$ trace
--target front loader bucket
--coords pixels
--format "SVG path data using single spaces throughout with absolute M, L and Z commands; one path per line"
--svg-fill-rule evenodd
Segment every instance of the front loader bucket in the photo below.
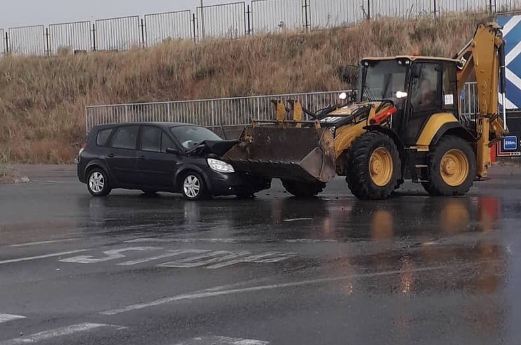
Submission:
M 225 154 L 224 159 L 232 163 L 236 170 L 247 172 L 259 176 L 271 178 L 277 178 L 308 182 L 328 182 L 336 176 L 335 165 L 335 155 L 333 134 L 327 129 L 321 128 L 306 128 L 271 126 L 250 126 L 245 129 L 238 144 Z

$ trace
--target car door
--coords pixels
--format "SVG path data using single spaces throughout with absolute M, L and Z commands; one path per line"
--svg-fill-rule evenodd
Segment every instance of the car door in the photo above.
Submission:
M 177 146 L 163 129 L 159 127 L 148 125 L 142 125 L 140 131 L 139 150 L 137 162 L 138 169 L 142 180 L 143 185 L 156 189 L 172 189 L 175 173 L 180 162 L 180 156 L 176 153 L 168 153 L 166 149 L 177 149 Z
M 117 184 L 123 186 L 132 186 L 139 182 L 136 172 L 136 168 L 137 141 L 139 130 L 139 125 L 125 125 L 117 128 L 111 138 L 107 158 L 107 163 L 112 175 L 116 180 Z

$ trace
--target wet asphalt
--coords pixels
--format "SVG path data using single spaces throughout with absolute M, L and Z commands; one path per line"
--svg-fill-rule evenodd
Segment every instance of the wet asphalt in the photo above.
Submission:
M 73 167 L 22 167 L 33 182 L 19 185 L 0 185 L 0 345 L 33 344 L 159 345 L 260 344 L 521 344 L 521 168 L 494 167 L 491 181 L 481 182 L 464 198 L 435 198 L 427 196 L 420 187 L 409 184 L 389 201 L 359 202 L 348 191 L 343 179 L 336 179 L 318 199 L 297 200 L 284 193 L 279 182 L 253 200 L 226 198 L 190 203 L 171 193 L 148 198 L 137 192 L 115 191 L 106 199 L 91 198 L 85 187 L 76 181 Z

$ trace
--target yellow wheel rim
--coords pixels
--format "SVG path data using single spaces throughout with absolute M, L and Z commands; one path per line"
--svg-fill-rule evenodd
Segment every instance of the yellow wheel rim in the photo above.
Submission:
M 470 167 L 469 161 L 466 155 L 461 150 L 457 149 L 452 149 L 445 153 L 441 161 L 440 168 L 441 176 L 446 184 L 452 187 L 457 187 L 463 184 L 467 178 L 469 173 Z
M 380 187 L 384 187 L 390 183 L 393 173 L 394 168 L 393 165 L 393 160 L 391 154 L 388 149 L 384 147 L 380 147 L 373 152 L 370 158 L 369 167 L 371 178 L 374 184 Z

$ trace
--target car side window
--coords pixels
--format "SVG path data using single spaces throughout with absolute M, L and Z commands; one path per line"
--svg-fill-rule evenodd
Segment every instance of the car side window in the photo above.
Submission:
M 104 129 L 99 131 L 97 135 L 96 142 L 97 146 L 106 146 L 107 144 L 107 142 L 112 132 L 112 128 L 108 128 L 110 129 Z
M 177 147 L 176 145 L 168 135 L 164 132 L 162 132 L 161 153 L 162 152 L 166 152 L 167 149 L 172 148 L 170 149 L 174 149 Z
M 113 136 L 111 145 L 113 148 L 126 149 L 136 149 L 137 139 L 138 136 L 139 126 L 125 126 L 118 128 Z
M 145 151 L 154 152 L 161 152 L 161 140 L 162 131 L 160 128 L 149 126 L 143 126 L 141 130 L 141 150 Z

